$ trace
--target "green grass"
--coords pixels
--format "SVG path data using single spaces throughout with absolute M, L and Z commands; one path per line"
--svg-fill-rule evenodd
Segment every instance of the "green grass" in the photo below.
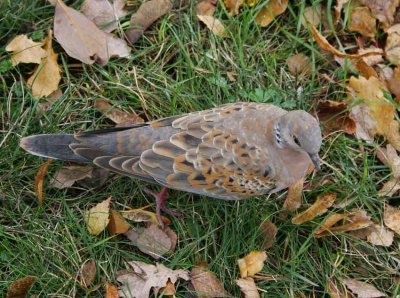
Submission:
M 87 259 L 95 259 L 97 264 L 96 284 L 105 279 L 115 282 L 115 272 L 124 268 L 124 260 L 154 261 L 131 246 L 125 237 L 110 237 L 106 232 L 97 237 L 89 235 L 83 221 L 83 211 L 110 195 L 114 198 L 111 206 L 117 209 L 138 208 L 153 202 L 143 191 L 145 184 L 125 177 L 109 179 L 103 187 L 92 189 L 77 187 L 61 191 L 45 186 L 45 204 L 39 208 L 34 190 L 34 177 L 44 160 L 27 154 L 18 147 L 20 137 L 38 133 L 70 132 L 109 127 L 113 125 L 93 108 L 95 99 L 104 99 L 121 108 L 131 108 L 140 113 L 145 108 L 147 115 L 153 119 L 214 107 L 220 104 L 238 101 L 272 102 L 285 107 L 313 110 L 316 100 L 333 99 L 341 100 L 344 96 L 343 84 L 332 84 L 319 78 L 316 72 L 322 72 L 340 81 L 344 74 L 321 54 L 308 32 L 299 25 L 299 12 L 304 3 L 293 5 L 268 28 L 261 28 L 254 24 L 256 9 L 244 9 L 237 17 L 231 17 L 219 6 L 216 16 L 224 20 L 230 36 L 223 39 L 214 36 L 196 20 L 194 3 L 183 1 L 182 9 L 173 11 L 150 28 L 134 47 L 129 59 L 113 59 L 105 67 L 81 65 L 68 57 L 56 42 L 55 47 L 63 70 L 61 88 L 64 94 L 44 116 L 34 114 L 38 101 L 33 98 L 25 83 L 30 66 L 22 65 L 0 73 L 0 127 L 2 135 L 0 153 L 0 296 L 4 296 L 11 282 L 28 274 L 39 277 L 30 293 L 42 297 L 104 297 L 104 287 L 89 292 L 76 281 L 80 268 Z M 277 242 L 268 252 L 268 258 L 262 274 L 275 276 L 277 280 L 257 282 L 265 297 L 327 297 L 327 279 L 351 277 L 370 282 L 390 297 L 400 296 L 399 275 L 399 242 L 388 248 L 378 247 L 344 234 L 329 238 L 316 239 L 312 234 L 329 214 L 299 226 L 293 225 L 281 211 L 286 192 L 239 202 L 226 202 L 181 192 L 173 191 L 169 206 L 186 214 L 183 219 L 172 218 L 172 227 L 178 234 L 179 240 L 175 253 L 160 261 L 168 267 L 190 269 L 199 261 L 207 261 L 233 297 L 241 297 L 234 281 L 238 276 L 236 260 L 251 251 L 259 249 L 262 241 L 258 235 L 258 226 L 265 219 L 271 219 L 278 227 Z M 363 208 L 379 223 L 382 219 L 384 200 L 376 195 L 380 184 L 389 176 L 389 170 L 377 161 L 375 147 L 336 132 L 325 138 L 321 154 L 324 158 L 323 169 L 312 177 L 313 188 L 305 192 L 303 210 L 319 194 L 329 189 L 337 193 L 338 200 L 349 199 L 350 204 L 344 209 Z M 15 35 L 25 33 L 43 36 L 46 29 L 51 28 L 54 8 L 42 1 L 16 1 L 4 0 L 0 12 L 0 63 L 4 67 L 10 57 L 4 52 L 5 44 Z M 293 78 L 288 72 L 285 60 L 295 53 L 305 53 L 313 62 L 314 76 Z M 184 297 L 188 290 L 185 284 L 181 283 L 176 297 Z M 56 162 L 50 168 L 47 178 L 65 163 Z M 228 81 L 227 72 L 235 72 L 236 82 Z M 68 5 L 78 8 L 81 1 L 67 1 Z M 321 185 L 328 178 L 332 184 Z

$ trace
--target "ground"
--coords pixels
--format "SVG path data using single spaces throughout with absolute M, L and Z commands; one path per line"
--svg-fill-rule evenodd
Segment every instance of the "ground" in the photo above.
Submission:
M 91 292 L 75 281 L 84 260 L 95 259 L 98 265 L 96 283 L 106 279 L 117 284 L 114 273 L 124 267 L 123 260 L 154 261 L 131 246 L 123 236 L 111 237 L 106 232 L 97 237 L 89 235 L 83 221 L 83 211 L 109 196 L 113 197 L 113 206 L 117 209 L 142 207 L 152 202 L 152 198 L 142 190 L 149 185 L 130 178 L 113 176 L 100 188 L 79 187 L 66 190 L 56 190 L 45 186 L 45 204 L 39 208 L 34 189 L 34 178 L 44 159 L 29 155 L 17 146 L 20 138 L 31 134 L 63 132 L 68 133 L 112 126 L 111 122 L 95 110 L 93 104 L 96 99 L 106 100 L 116 107 L 146 112 L 150 120 L 213 107 L 221 104 L 239 101 L 271 102 L 286 108 L 313 111 L 318 100 L 342 100 L 345 95 L 343 85 L 331 83 L 316 74 L 323 73 L 339 82 L 344 74 L 324 56 L 300 22 L 298 13 L 306 3 L 291 4 L 286 12 L 267 28 L 261 28 L 254 23 L 255 11 L 244 7 L 239 16 L 231 17 L 222 7 L 222 0 L 216 15 L 223 20 L 230 34 L 225 38 L 214 37 L 196 18 L 194 1 L 182 1 L 182 6 L 156 22 L 134 46 L 132 54 L 128 59 L 113 59 L 105 67 L 84 65 L 67 57 L 59 45 L 55 45 L 63 71 L 61 88 L 65 94 L 43 115 L 37 115 L 34 110 L 39 101 L 33 98 L 25 82 L 28 66 L 22 65 L 0 73 L 0 125 L 1 131 L 0 162 L 0 296 L 4 296 L 11 282 L 26 275 L 36 275 L 38 279 L 30 293 L 40 297 L 101 297 L 105 289 L 101 287 Z M 372 245 L 346 234 L 318 239 L 312 235 L 326 217 L 318 217 L 314 221 L 298 226 L 291 223 L 290 216 L 280 212 L 287 192 L 236 202 L 227 202 L 173 190 L 168 206 L 184 213 L 184 219 L 172 218 L 172 227 L 180 237 L 176 251 L 161 262 L 170 268 L 191 269 L 198 261 L 206 261 L 234 297 L 240 297 L 240 292 L 234 281 L 238 276 L 236 260 L 251 251 L 260 249 L 259 224 L 265 219 L 271 219 L 278 226 L 277 243 L 267 251 L 268 259 L 262 273 L 269 278 L 257 283 L 265 297 L 328 297 L 327 282 L 329 278 L 357 278 L 371 283 L 392 298 L 400 294 L 400 287 L 395 281 L 400 247 L 384 248 Z M 372 146 L 340 133 L 334 133 L 324 138 L 321 154 L 323 169 L 306 180 L 313 185 L 302 194 L 305 206 L 313 202 L 318 194 L 328 190 L 336 192 L 338 198 L 351 201 L 346 209 L 363 208 L 379 223 L 382 217 L 382 198 L 377 198 L 377 185 L 387 178 L 389 170 L 378 161 Z M 41 39 L 52 25 L 54 8 L 44 1 L 4 0 L 0 9 L 0 63 L 9 58 L 4 49 L 6 43 L 17 34 L 27 33 L 35 39 Z M 313 75 L 308 77 L 295 77 L 288 72 L 286 58 L 301 52 L 312 59 Z M 56 162 L 50 166 L 48 178 L 65 162 Z M 185 297 L 188 290 L 180 285 L 177 297 Z M 72 7 L 79 8 L 81 1 L 66 1 Z M 228 71 L 234 75 L 234 82 L 228 78 Z M 334 1 L 326 1 L 331 9 Z

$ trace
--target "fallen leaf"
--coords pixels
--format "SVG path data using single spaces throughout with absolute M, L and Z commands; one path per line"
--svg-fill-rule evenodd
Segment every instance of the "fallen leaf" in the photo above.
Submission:
M 311 75 L 312 72 L 312 68 L 310 60 L 308 57 L 301 53 L 292 56 L 287 59 L 287 63 L 289 70 L 292 75 L 297 76 L 302 74 L 307 76 Z
M 32 95 L 35 97 L 45 97 L 50 95 L 57 90 L 61 79 L 61 71 L 59 66 L 57 62 L 58 56 L 54 51 L 52 47 L 52 31 L 48 29 L 48 35 L 44 43 L 43 47 L 46 52 L 46 57 L 42 59 L 41 64 L 37 66 L 32 74 L 27 81 L 28 86 L 30 86 L 32 90 Z
M 112 1 L 106 0 L 85 0 L 82 4 L 81 11 L 88 19 L 92 21 L 104 31 L 106 32 L 110 32 L 118 28 L 118 20 L 128 14 L 128 12 L 125 8 L 126 0 L 116 0 Z
M 396 65 L 400 62 L 400 24 L 396 24 L 388 29 L 387 32 L 388 35 L 386 40 L 385 49 L 385 56 L 387 60 Z
M 108 230 L 111 235 L 122 234 L 126 232 L 130 229 L 130 226 L 118 211 L 114 210 L 111 209 L 110 216 L 110 220 L 107 227 Z
M 364 282 L 359 281 L 355 279 L 343 279 L 342 281 L 348 289 L 352 291 L 359 298 L 367 298 L 382 297 L 386 297 L 386 295 L 380 291 L 375 288 L 374 286 Z
M 330 228 L 340 221 L 341 220 L 346 219 L 348 218 L 350 214 L 349 213 L 341 214 L 335 214 L 337 213 L 330 215 L 324 222 L 321 226 L 315 233 L 317 235 L 321 235 L 319 234 L 325 233 L 330 230 Z
M 301 22 L 304 27 L 307 27 L 307 23 L 310 23 L 314 25 L 314 26 L 318 26 L 321 21 L 321 15 L 322 5 L 320 4 L 318 4 L 314 6 L 307 6 L 304 8 L 304 12 L 300 19 Z
M 367 53 L 374 53 L 374 54 L 369 56 L 365 56 L 362 58 L 361 58 L 367 65 L 372 66 L 376 65 L 384 61 L 382 56 L 383 56 L 384 53 L 383 50 L 374 46 L 371 46 L 371 47 L 359 49 L 357 53 L 361 55 L 365 55 Z
M 27 276 L 19 279 L 11 283 L 11 284 L 8 289 L 7 293 L 5 297 L 8 298 L 25 298 L 26 296 L 33 284 L 36 280 L 36 276 Z
M 298 225 L 311 220 L 320 215 L 326 212 L 331 205 L 335 202 L 336 196 L 334 193 L 324 193 L 326 194 L 319 195 L 316 200 L 314 204 L 306 210 L 296 216 L 292 219 L 292 223 Z
M 389 167 L 393 175 L 391 179 L 385 183 L 378 193 L 379 196 L 387 196 L 391 197 L 400 189 L 400 185 L 399 181 L 400 177 L 400 158 L 397 153 L 397 152 L 393 146 L 387 143 L 386 149 L 378 147 L 377 154 L 378 159 L 382 162 Z
M 328 101 L 319 101 L 316 110 L 316 114 L 319 120 L 322 124 L 324 128 L 324 133 L 328 134 L 335 131 L 343 131 L 349 134 L 354 134 L 356 127 L 354 120 L 349 117 L 348 103 L 343 102 L 339 102 L 327 100 Z
M 273 246 L 273 245 L 276 241 L 277 227 L 272 222 L 268 220 L 264 220 L 261 224 L 259 228 L 261 236 L 263 240 L 263 243 L 261 247 L 264 249 L 267 249 Z
M 84 264 L 81 269 L 80 275 L 82 283 L 85 287 L 87 287 L 94 281 L 96 274 L 96 263 L 95 261 L 91 259 L 84 263 Z
M 88 232 L 92 235 L 99 235 L 107 226 L 109 222 L 110 204 L 111 197 L 109 197 L 109 198 L 99 203 L 84 213 L 84 218 L 87 226 Z
M 390 246 L 393 242 L 394 237 L 394 233 L 388 230 L 384 227 L 380 225 L 375 225 L 370 227 L 371 231 L 371 232 L 367 237 L 367 241 L 374 245 L 378 246 L 382 246 L 386 247 Z
M 176 270 L 172 270 L 161 264 L 156 263 L 156 265 L 147 264 L 139 261 L 132 261 L 127 263 L 133 268 L 133 273 L 125 270 L 116 273 L 116 278 L 122 285 L 119 289 L 119 297 L 133 298 L 130 293 L 134 293 L 136 298 L 146 298 L 150 297 L 150 292 L 152 288 L 156 291 L 167 286 L 168 280 L 170 280 L 174 285 L 179 278 L 186 280 L 190 279 L 188 272 L 182 269 Z
M 158 225 L 158 220 L 157 215 L 153 212 L 148 211 L 141 209 L 130 209 L 132 210 L 120 211 L 120 212 L 123 217 L 131 221 L 136 222 L 149 222 Z M 171 223 L 169 219 L 163 216 L 160 217 L 165 225 L 169 225 Z
M 352 9 L 351 13 L 348 27 L 351 32 L 357 32 L 366 37 L 370 38 L 374 38 L 376 34 L 376 20 L 371 14 L 371 10 L 367 7 L 356 7 Z
M 237 260 L 237 263 L 239 267 L 241 278 L 252 277 L 261 271 L 264 265 L 264 262 L 267 258 L 265 251 L 252 251 L 247 255 L 243 258 Z
M 301 197 L 303 190 L 304 178 L 301 178 L 293 184 L 289 186 L 288 191 L 288 193 L 283 205 L 283 209 L 292 212 L 296 210 L 300 207 L 302 203 L 302 199 Z
M 163 230 L 155 224 L 151 224 L 149 227 L 143 228 L 135 228 L 128 231 L 124 234 L 132 243 L 135 246 L 142 252 L 151 256 L 155 259 L 158 259 L 162 256 L 168 253 L 172 253 L 174 251 L 177 239 L 176 234 L 171 229 L 167 227 Z M 168 230 L 168 233 L 165 231 Z
M 191 269 L 191 282 L 196 292 L 197 296 L 201 298 L 216 297 L 225 297 L 229 296 L 225 289 L 220 281 L 213 272 L 209 271 L 207 267 L 202 266 Z
M 215 7 L 216 1 L 214 0 L 203 0 L 196 5 L 197 14 L 200 15 L 205 15 L 212 16 L 214 13 L 216 9 L 216 5 Z
M 139 8 L 137 12 L 132 15 L 130 22 L 130 27 L 125 33 L 127 39 L 132 45 L 143 35 L 144 31 L 158 19 L 172 9 L 173 5 L 170 0 L 151 0 L 142 4 Z
M 129 113 L 125 111 L 112 107 L 108 102 L 100 100 L 96 100 L 94 104 L 95 108 L 104 115 L 115 123 L 118 124 L 124 124 L 128 125 L 135 124 L 139 124 L 144 123 L 144 120 L 139 116 L 135 113 Z
M 371 77 L 367 79 L 361 76 L 358 79 L 352 76 L 349 81 L 348 87 L 352 90 L 348 94 L 348 98 L 352 101 L 358 103 L 361 99 L 363 102 L 353 107 L 350 113 L 350 117 L 356 122 L 356 137 L 364 140 L 371 143 L 373 139 L 376 135 L 384 136 L 396 149 L 400 149 L 399 123 L 394 118 L 396 109 L 390 102 L 385 99 L 384 91 L 387 90 L 383 82 L 379 81 L 379 79 L 375 77 Z
M 102 31 L 91 21 L 83 14 L 65 5 L 61 0 L 57 0 L 54 21 L 54 32 L 57 40 L 67 53 L 69 56 L 87 64 L 92 64 L 96 62 L 102 65 L 106 65 L 110 57 L 118 56 L 121 50 L 121 46 L 123 46 L 123 53 L 126 53 L 127 47 L 124 41 Z M 114 52 L 117 47 L 118 53 Z
M 385 205 L 384 216 L 384 224 L 389 228 L 399 235 L 400 235 L 400 210 L 392 207 L 389 205 Z
M 197 15 L 197 18 L 206 25 L 207 28 L 214 34 L 218 36 L 223 37 L 227 35 L 227 33 L 224 26 L 221 21 L 217 19 L 212 16 L 204 15 Z
M 386 80 L 387 85 L 390 92 L 395 96 L 397 103 L 399 103 L 400 101 L 400 67 L 398 66 L 394 68 L 392 75 L 388 78 Z
M 60 169 L 55 173 L 53 178 L 49 181 L 50 186 L 60 189 L 69 188 L 77 181 L 92 177 L 92 173 L 94 169 L 92 166 L 65 166 Z
M 393 22 L 396 9 L 399 4 L 399 0 L 360 0 L 360 2 L 366 6 L 371 9 L 371 11 L 372 15 L 385 25 L 387 27 L 388 26 Z
M 229 12 L 230 15 L 236 15 L 238 14 L 240 9 L 243 5 L 244 4 L 244 0 L 225 0 L 225 6 Z
M 105 298 L 118 298 L 118 291 L 117 287 L 113 284 L 109 282 L 107 282 L 106 285 L 106 291 Z
M 262 7 L 256 17 L 256 23 L 260 25 L 261 27 L 265 27 L 269 25 L 275 18 L 286 11 L 288 4 L 288 0 L 271 0 L 263 7 Z
M 43 188 L 44 178 L 47 172 L 48 168 L 52 161 L 52 159 L 48 159 L 45 163 L 41 165 L 35 178 L 35 191 L 38 197 L 38 202 L 39 206 L 42 206 L 43 202 Z
M 328 279 L 327 286 L 327 291 L 330 297 L 331 298 L 349 298 L 349 296 L 346 291 L 346 294 L 343 294 L 342 292 L 334 282 L 332 279 Z
M 244 295 L 245 298 L 260 298 L 260 295 L 257 289 L 257 287 L 255 283 L 253 278 L 241 278 L 234 281 L 239 286 L 241 291 Z
M 11 59 L 13 66 L 18 65 L 20 63 L 33 63 L 40 64 L 42 59 L 46 56 L 46 51 L 42 47 L 44 42 L 35 42 L 31 39 L 26 36 L 28 35 L 18 35 L 12 39 L 5 49 L 8 52 L 13 52 Z
M 169 280 L 168 279 L 166 287 L 164 287 L 159 290 L 159 294 L 162 294 L 162 296 L 174 296 L 176 294 L 176 290 L 174 284 Z

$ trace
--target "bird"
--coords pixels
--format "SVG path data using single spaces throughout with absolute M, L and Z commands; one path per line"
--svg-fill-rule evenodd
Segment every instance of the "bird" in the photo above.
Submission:
M 161 218 L 161 210 L 174 215 L 166 206 L 164 201 L 167 196 L 166 188 L 173 189 L 225 200 L 237 200 L 274 193 L 284 189 L 303 177 L 311 164 L 320 170 L 319 153 L 322 141 L 321 131 L 317 119 L 304 110 L 296 110 L 288 111 L 269 103 L 237 102 L 205 110 L 160 119 L 130 126 L 68 134 L 40 134 L 21 138 L 20 146 L 31 154 L 43 157 L 82 163 L 92 163 L 97 166 L 125 176 L 130 176 L 151 183 L 159 184 L 165 188 L 159 193 L 148 190 L 156 199 L 156 217 Z

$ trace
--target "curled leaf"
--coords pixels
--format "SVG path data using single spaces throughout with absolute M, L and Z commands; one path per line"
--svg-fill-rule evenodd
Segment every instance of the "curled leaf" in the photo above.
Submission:
M 38 202 L 41 207 L 43 203 L 43 188 L 44 178 L 50 165 L 52 161 L 52 159 L 48 159 L 45 163 L 41 165 L 37 174 L 35 178 L 35 191 L 38 197 Z
M 248 277 L 252 277 L 256 274 L 261 271 L 264 265 L 264 263 L 267 258 L 265 251 L 253 251 L 248 254 L 248 255 L 241 259 L 238 259 L 237 261 L 239 268 L 241 277 L 244 278 Z
M 283 205 L 283 209 L 288 211 L 290 212 L 294 211 L 300 207 L 302 203 L 302 199 L 301 197 L 303 190 L 304 182 L 304 178 L 301 178 L 289 187 L 287 196 Z
M 130 229 L 130 225 L 127 222 L 118 211 L 114 210 L 111 210 L 110 216 L 110 220 L 107 227 L 108 230 L 111 235 L 122 234 L 126 232 Z
M 336 198 L 336 195 L 332 193 L 328 193 L 317 196 L 317 199 L 313 205 L 292 219 L 292 223 L 297 225 L 309 221 L 322 214 L 326 212 L 328 209 L 334 202 Z

